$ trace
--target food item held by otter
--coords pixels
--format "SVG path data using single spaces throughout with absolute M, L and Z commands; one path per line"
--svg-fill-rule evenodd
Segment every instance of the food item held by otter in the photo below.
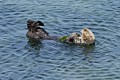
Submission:
M 66 42 L 66 41 L 68 37 L 69 36 L 65 36 L 58 38 L 58 41 L 62 42 Z

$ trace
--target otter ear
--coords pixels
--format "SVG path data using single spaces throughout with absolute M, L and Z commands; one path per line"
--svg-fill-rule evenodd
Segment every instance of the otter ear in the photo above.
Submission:
M 38 25 L 40 26 L 44 26 L 44 23 L 40 21 L 37 21 Z

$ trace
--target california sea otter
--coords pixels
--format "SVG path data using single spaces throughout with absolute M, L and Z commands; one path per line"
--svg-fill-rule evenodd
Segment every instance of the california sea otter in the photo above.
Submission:
M 29 20 L 28 19 L 27 24 L 28 31 L 26 35 L 31 38 L 38 40 L 54 40 L 62 42 L 71 43 L 83 45 L 88 45 L 96 43 L 95 42 L 95 37 L 91 30 L 87 28 L 82 29 L 81 31 L 81 35 L 77 33 L 74 33 L 76 32 L 69 34 L 71 35 L 59 37 L 57 36 L 50 36 L 49 33 L 42 28 L 40 27 L 45 25 L 40 21 L 37 21 Z

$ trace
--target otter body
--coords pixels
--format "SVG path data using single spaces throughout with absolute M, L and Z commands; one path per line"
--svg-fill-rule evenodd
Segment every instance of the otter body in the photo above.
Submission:
M 37 21 L 29 20 L 27 22 L 28 31 L 26 35 L 31 38 L 38 40 L 54 40 L 62 42 L 71 43 L 83 45 L 84 43 L 84 45 L 87 44 L 88 45 L 96 43 L 95 42 L 95 37 L 91 30 L 90 30 L 87 28 L 82 29 L 81 32 L 82 34 L 81 35 L 77 33 L 75 33 L 75 32 L 71 34 L 68 36 L 59 37 L 57 36 L 50 36 L 49 33 L 39 26 L 44 26 L 44 25 L 41 21 Z

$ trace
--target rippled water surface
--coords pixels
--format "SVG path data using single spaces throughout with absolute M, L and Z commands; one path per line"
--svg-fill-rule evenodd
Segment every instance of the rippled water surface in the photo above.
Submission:
M 0 0 L 0 80 L 120 80 L 120 0 Z M 96 43 L 94 46 L 84 47 L 76 45 L 72 45 L 53 41 L 32 42 L 27 39 L 26 34 L 27 30 L 26 26 L 26 22 L 28 19 L 41 20 L 45 24 L 44 28 L 52 35 L 62 36 L 70 34 L 72 32 L 79 32 L 82 28 L 87 27 L 91 29 L 94 33 L 96 38 Z

